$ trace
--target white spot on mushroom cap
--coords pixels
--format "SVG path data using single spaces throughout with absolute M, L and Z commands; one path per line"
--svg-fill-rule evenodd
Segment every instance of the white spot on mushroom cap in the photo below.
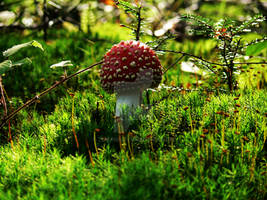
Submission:
M 133 60 L 130 64 L 131 67 L 136 67 L 136 62 L 134 61 Z
M 126 57 L 122 57 L 122 61 L 126 61 L 128 59 Z

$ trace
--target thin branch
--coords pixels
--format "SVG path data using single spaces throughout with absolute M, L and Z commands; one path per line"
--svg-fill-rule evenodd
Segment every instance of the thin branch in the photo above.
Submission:
M 231 60 L 233 61 L 236 57 L 238 50 L 241 40 L 241 38 L 240 38 L 237 43 L 236 50 L 235 48 L 234 58 Z M 232 62 L 232 63 L 233 63 L 234 62 Z
M 205 67 L 213 73 L 216 74 L 217 72 L 212 69 L 207 63 L 202 63 Z
M 244 45 L 244 47 L 249 47 L 247 46 L 253 45 L 259 42 L 263 42 L 263 41 L 267 40 L 267 36 L 263 36 L 261 39 L 257 39 L 250 42 Z
M 48 19 L 47 12 L 47 2 L 48 1 L 44 0 L 43 5 L 43 20 L 42 18 L 43 22 L 43 28 L 44 36 L 43 34 L 44 41 L 47 41 L 47 31 L 48 25 L 48 21 L 47 17 Z
M 3 30 L 9 29 L 7 30 L 13 30 L 14 32 L 14 29 L 19 30 L 23 30 L 27 29 L 30 30 L 34 30 L 38 29 L 37 30 L 41 29 L 42 25 L 38 26 L 26 26 L 19 24 L 15 25 L 0 25 L 0 30 L 4 29 Z
M 227 66 L 226 64 L 216 63 L 209 61 L 208 61 L 204 59 L 200 56 L 196 56 L 192 54 L 179 51 L 169 50 L 158 50 L 156 51 L 162 52 L 166 52 L 180 54 L 185 55 L 183 56 L 188 56 L 196 58 L 203 61 L 204 62 L 215 65 L 223 66 Z M 267 64 L 264 60 L 263 62 L 247 62 L 249 63 L 243 62 L 237 63 L 233 63 L 234 65 L 238 64 L 236 65 L 240 64 L 238 65 L 247 64 L 247 65 L 254 64 Z
M 228 66 L 228 64 L 226 56 L 226 44 L 225 40 L 223 41 L 224 43 L 223 51 L 221 51 L 223 57 L 226 64 L 224 65 L 227 66 Z
M 50 92 L 52 90 L 56 88 L 60 85 L 67 81 L 68 80 L 82 73 L 87 71 L 92 68 L 103 63 L 103 61 L 98 62 L 88 67 L 77 72 L 66 77 L 59 81 L 58 81 L 49 88 L 45 90 L 38 95 L 37 95 L 31 99 L 27 101 L 27 102 L 3 119 L 0 125 L 0 129 L 12 118 L 20 111 L 25 108 L 29 106 L 39 99 L 43 96 Z
M 248 64 L 246 65 L 255 64 L 267 64 L 267 62 L 263 61 L 264 62 L 251 62 L 245 63 L 247 62 L 239 63 L 232 63 L 234 64 L 238 64 L 236 65 L 240 64 L 238 65 Z
M 200 56 L 198 56 L 188 53 L 180 51 L 166 50 L 158 50 L 156 51 L 167 52 L 172 53 L 181 54 L 185 56 L 188 56 L 196 58 L 203 61 L 204 62 L 215 65 L 223 66 L 227 66 L 225 64 L 210 62 L 212 61 L 208 61 L 204 59 Z
M 164 74 L 170 69 L 176 65 L 184 56 L 183 54 L 182 56 L 177 59 L 173 64 L 166 69 L 165 70 L 163 73 Z
M 1 103 L 3 104 L 4 110 L 4 118 L 7 114 L 7 108 L 6 101 L 4 95 L 4 89 L 2 83 L 2 76 L 0 76 L 0 83 L 1 97 Z
M 124 27 L 130 29 L 131 31 L 135 31 L 135 28 L 133 28 L 124 24 L 120 24 L 121 27 Z
M 141 11 L 142 7 L 140 6 L 138 9 L 137 15 L 138 17 L 138 22 L 136 32 L 136 41 L 139 41 L 140 37 L 141 23 L 142 20 L 141 15 Z
M 161 47 L 166 41 L 170 39 L 175 38 L 174 35 L 167 35 L 167 37 L 166 37 L 161 40 L 158 40 L 160 41 L 156 43 L 158 43 L 156 47 L 152 49 L 157 50 L 159 47 L 160 49 L 160 45 Z

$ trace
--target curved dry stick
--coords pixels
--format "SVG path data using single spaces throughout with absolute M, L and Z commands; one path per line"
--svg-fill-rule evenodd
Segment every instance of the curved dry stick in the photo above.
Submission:
M 50 91 L 54 89 L 68 80 L 82 73 L 87 71 L 92 68 L 103 63 L 103 61 L 101 61 L 99 62 L 94 64 L 88 67 L 77 72 L 66 77 L 59 81 L 58 81 L 49 88 L 45 90 L 38 95 L 37 95 L 31 99 L 27 101 L 27 102 L 3 119 L 0 125 L 0 129 L 12 118 L 20 111 L 25 108 L 29 106 L 39 99 L 41 97 L 45 95 L 50 92 Z

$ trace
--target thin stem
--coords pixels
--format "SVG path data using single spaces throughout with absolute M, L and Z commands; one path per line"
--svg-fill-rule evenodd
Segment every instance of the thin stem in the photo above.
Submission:
M 245 62 L 237 63 L 232 63 L 234 64 L 238 64 L 236 65 L 240 64 L 238 65 L 248 64 L 246 65 L 255 64 L 267 64 L 267 62 L 263 61 L 264 62 L 251 62 L 247 63 Z
M 41 97 L 45 95 L 51 91 L 52 90 L 56 88 L 60 85 L 67 81 L 68 80 L 82 73 L 87 71 L 92 68 L 103 63 L 103 61 L 101 61 L 99 62 L 94 64 L 73 74 L 70 75 L 65 78 L 61 79 L 63 80 L 58 81 L 49 88 L 45 90 L 38 95 L 29 100 L 24 104 L 20 107 L 14 111 L 2 120 L 2 123 L 0 125 L 0 130 L 4 125 L 5 123 L 15 116 L 18 112 L 34 103 L 36 101 Z
M 166 69 L 165 70 L 163 73 L 164 74 L 170 69 L 176 65 L 184 56 L 183 54 L 182 56 L 178 58 L 175 62 Z
M 235 51 L 233 61 L 235 59 L 238 51 L 241 40 L 240 38 L 237 43 L 237 45 Z
M 223 57 L 225 62 L 225 66 L 228 66 L 228 63 L 226 57 L 226 47 L 227 49 L 225 40 L 222 42 L 224 42 L 224 46 L 223 51 L 221 51 Z
M 44 0 L 43 5 L 43 25 L 44 37 L 44 41 L 47 41 L 47 30 L 48 26 L 47 21 L 47 2 L 48 1 Z
M 211 68 L 208 64 L 204 63 L 202 64 L 209 70 L 215 74 L 218 73 L 216 71 Z
M 141 15 L 141 11 L 142 7 L 140 6 L 138 9 L 137 15 L 138 17 L 138 22 L 136 32 L 136 41 L 139 41 L 140 37 L 141 23 L 142 20 Z
M 74 108 L 75 110 L 74 102 L 75 104 L 75 97 L 73 93 L 72 98 L 72 112 L 71 116 L 72 122 L 72 130 L 76 144 L 77 149 L 79 152 L 79 144 L 77 136 L 75 129 L 75 124 L 74 117 L 75 113 Z
M 2 83 L 2 76 L 0 76 L 0 83 L 1 97 L 2 95 L 1 100 L 4 107 L 4 118 L 7 114 L 7 108 L 6 101 L 4 95 L 4 91 Z
M 135 31 L 135 28 L 129 26 L 124 24 L 120 24 L 121 27 L 124 27 L 130 29 L 131 31 Z
M 1 96 L 1 101 L 4 107 L 4 117 L 8 116 L 7 115 L 7 107 L 5 98 L 4 94 L 5 96 L 5 92 L 2 82 L 2 78 L 0 75 L 0 86 L 1 94 L 2 98 Z M 13 144 L 11 132 L 11 124 L 9 119 L 8 124 L 8 135 L 9 139 L 8 140 L 11 144 L 12 150 L 13 148 Z
M 215 65 L 223 66 L 227 66 L 227 64 L 224 64 L 212 62 L 204 59 L 200 56 L 198 56 L 188 53 L 180 51 L 168 50 L 156 50 L 160 52 L 165 52 L 179 54 L 183 54 L 184 56 L 188 56 L 196 58 L 203 61 L 204 62 Z M 264 60 L 263 62 L 251 62 L 245 63 L 247 62 L 233 63 L 234 64 L 241 64 L 239 65 L 245 64 L 249 65 L 250 64 L 267 64 Z
M 212 61 L 208 61 L 204 59 L 200 56 L 198 56 L 188 53 L 180 51 L 168 50 L 158 50 L 156 51 L 166 52 L 178 54 L 182 54 L 184 56 L 188 56 L 196 58 L 203 61 L 204 62 L 209 63 L 214 65 L 225 66 L 226 66 L 225 64 L 210 62 Z
M 85 140 L 85 142 L 88 152 L 90 160 L 91 163 L 93 167 L 95 166 L 92 155 L 92 153 L 91 153 L 88 141 L 87 137 Z
M 98 158 L 99 154 L 98 149 L 97 147 L 96 136 L 96 131 L 94 131 L 94 145 L 97 156 Z

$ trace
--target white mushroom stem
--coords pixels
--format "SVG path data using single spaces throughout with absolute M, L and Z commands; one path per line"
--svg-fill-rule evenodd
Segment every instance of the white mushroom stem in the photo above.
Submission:
M 134 89 L 130 89 L 128 90 L 126 89 L 122 91 L 117 91 L 116 111 L 116 116 L 118 117 L 122 117 L 123 115 L 123 111 L 129 111 L 128 115 L 129 114 L 130 115 L 134 114 L 132 113 L 139 105 L 140 107 L 142 96 L 142 92 L 139 87 Z

